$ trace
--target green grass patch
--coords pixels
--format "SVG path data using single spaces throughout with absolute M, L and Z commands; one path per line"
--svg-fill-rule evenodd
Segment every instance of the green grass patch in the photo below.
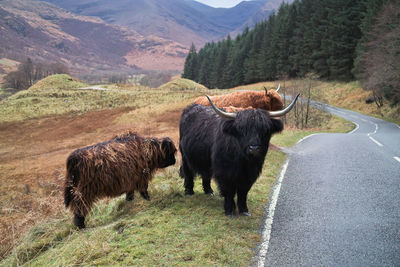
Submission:
M 178 167 L 171 167 L 155 176 L 149 190 L 152 198 L 150 202 L 143 200 L 137 195 L 133 202 L 126 202 L 123 197 L 100 201 L 87 218 L 87 230 L 79 231 L 72 226 L 72 216 L 67 212 L 60 218 L 45 222 L 33 228 L 20 244 L 1 264 L 6 266 L 27 264 L 36 266 L 45 265 L 61 266 L 70 265 L 114 265 L 159 266 L 165 265 L 180 266 L 184 265 L 201 266 L 217 265 L 232 266 L 241 266 L 248 265 L 260 240 L 260 226 L 268 196 L 285 156 L 283 152 L 269 151 L 262 174 L 249 193 L 248 205 L 253 216 L 228 218 L 223 214 L 223 200 L 220 196 L 210 197 L 202 192 L 200 179 L 196 180 L 195 193 L 194 197 L 184 197 L 183 181 L 178 175 Z M 217 187 L 214 182 L 212 186 L 216 191 Z
M 317 133 L 347 133 L 351 131 L 355 128 L 354 124 L 339 117 L 335 115 L 325 113 L 322 111 L 313 108 L 314 115 L 314 119 L 318 121 L 318 126 L 315 128 L 307 128 L 303 129 L 303 130 L 291 127 L 288 127 L 283 130 L 283 134 L 277 134 L 272 137 L 271 142 L 275 145 L 281 147 L 289 147 L 294 145 L 301 139 L 309 135 Z M 320 116 L 324 117 L 321 120 Z M 292 120 L 292 117 L 287 119 Z M 293 116 L 290 113 L 289 116 Z
M 0 122 L 20 121 L 28 119 L 68 114 L 82 114 L 92 110 L 97 110 L 112 109 L 120 107 L 128 107 L 136 109 L 141 109 L 146 108 L 151 112 L 156 112 L 162 106 L 173 106 L 178 103 L 185 103 L 190 99 L 203 93 L 196 91 L 179 91 L 167 88 L 161 89 L 155 89 L 140 87 L 134 89 L 114 90 L 108 91 L 75 89 L 43 88 L 31 89 L 22 91 L 15 94 L 2 101 L 0 109 Z
M 88 86 L 88 85 L 66 74 L 55 74 L 47 77 L 39 81 L 28 89 L 29 90 L 35 90 L 56 89 L 61 90 L 65 89 L 69 89 L 80 88 Z
M 14 68 L 20 63 L 18 62 L 10 59 L 4 58 L 0 58 L 0 66 L 12 68 Z
M 294 145 L 301 139 L 309 135 L 316 133 L 316 131 L 310 131 L 312 130 L 307 131 L 305 130 L 291 129 L 287 129 L 289 130 L 284 130 L 283 134 L 274 135 L 271 140 L 271 143 L 280 147 L 289 147 Z
M 191 90 L 200 91 L 208 89 L 204 86 L 191 80 L 183 78 L 179 78 L 181 79 L 176 79 L 169 82 L 160 86 L 159 89 L 165 89 L 167 88 L 171 90 L 182 90 L 180 91 L 187 90 Z

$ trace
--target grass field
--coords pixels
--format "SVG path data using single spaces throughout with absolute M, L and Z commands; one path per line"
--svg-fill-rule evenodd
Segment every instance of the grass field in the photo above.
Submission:
M 0 111 L 0 201 L 2 205 L 0 212 L 1 253 L 3 258 L 0 265 L 107 265 L 179 265 L 202 266 L 206 265 L 233 266 L 248 265 L 255 253 L 260 237 L 260 226 L 271 188 L 285 158 L 285 154 L 273 148 L 269 151 L 262 174 L 249 193 L 249 208 L 253 216 L 228 218 L 223 215 L 223 200 L 220 196 L 210 197 L 202 193 L 201 184 L 197 179 L 194 197 L 184 197 L 183 192 L 183 181 L 178 175 L 179 164 L 156 174 L 149 190 L 152 200 L 148 202 L 138 197 L 131 203 L 124 202 L 124 197 L 99 201 L 94 209 L 87 218 L 87 230 L 79 231 L 73 226 L 71 214 L 63 209 L 62 188 L 65 170 L 65 158 L 76 148 L 106 140 L 128 129 L 133 129 L 143 136 L 169 136 L 178 144 L 178 122 L 183 108 L 192 102 L 194 98 L 205 93 L 205 89 L 187 81 L 172 86 L 155 89 L 142 87 L 110 86 L 111 91 L 83 90 L 79 89 L 41 88 L 20 92 L 2 101 Z M 275 146 L 290 146 L 306 135 L 316 132 L 327 131 L 350 131 L 353 126 L 333 116 L 327 116 L 323 125 L 302 131 L 289 128 L 271 140 Z M 226 93 L 226 90 L 213 90 L 212 94 Z

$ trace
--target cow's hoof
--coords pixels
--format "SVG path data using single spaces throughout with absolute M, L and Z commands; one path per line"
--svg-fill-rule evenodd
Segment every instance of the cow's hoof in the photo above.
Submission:
M 194 195 L 194 191 L 186 191 L 185 189 L 185 196 L 193 196 Z
M 83 229 L 85 228 L 85 224 L 84 222 L 85 218 L 84 216 L 74 215 L 74 217 L 73 221 L 74 225 L 78 227 L 79 229 Z
M 140 193 L 142 197 L 143 198 L 148 201 L 150 201 L 151 200 L 149 194 L 146 192 L 140 192 Z
M 210 196 L 213 197 L 215 196 L 214 192 L 206 192 L 205 194 Z
M 226 212 L 225 210 L 225 215 L 229 218 L 233 218 L 235 214 L 235 212 Z
M 134 194 L 132 193 L 127 193 L 126 196 L 126 201 L 133 201 L 134 197 Z
M 243 216 L 251 216 L 251 213 L 249 212 L 241 212 L 240 215 Z

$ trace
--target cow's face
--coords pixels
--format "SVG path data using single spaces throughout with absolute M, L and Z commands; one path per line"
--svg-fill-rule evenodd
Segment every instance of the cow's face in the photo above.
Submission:
M 283 103 L 281 96 L 274 90 L 271 90 L 267 91 L 266 89 L 265 94 L 265 101 L 267 106 L 266 109 L 271 111 L 282 110 L 284 106 Z
M 226 120 L 223 124 L 223 132 L 237 139 L 237 143 L 239 144 L 241 152 L 248 159 L 264 157 L 267 151 L 270 139 L 273 134 L 283 130 L 283 125 L 281 121 L 276 119 L 271 119 L 268 114 L 268 113 L 262 110 L 245 110 L 237 113 L 236 119 Z
M 163 157 L 160 158 L 159 163 L 159 168 L 163 168 L 167 167 L 176 163 L 175 155 L 177 150 L 173 142 L 170 138 L 166 137 L 167 138 L 162 139 L 161 144 L 161 148 Z

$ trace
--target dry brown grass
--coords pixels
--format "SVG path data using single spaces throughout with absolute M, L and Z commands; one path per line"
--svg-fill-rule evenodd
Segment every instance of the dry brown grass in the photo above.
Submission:
M 92 111 L 82 115 L 68 115 L 10 123 L 0 124 L 0 202 L 2 203 L 0 213 L 0 234 L 1 254 L 7 252 L 22 233 L 39 221 L 53 216 L 57 217 L 63 210 L 62 196 L 61 191 L 64 178 L 66 157 L 76 148 L 106 140 L 119 133 L 132 128 L 141 135 L 158 137 L 169 136 L 176 142 L 178 141 L 177 125 L 182 108 L 186 105 L 185 101 L 180 107 L 172 106 L 172 109 L 165 108 L 165 113 L 159 111 L 156 116 L 147 116 L 148 109 L 137 111 L 132 108 L 119 108 L 111 110 Z M 146 117 L 145 121 L 140 119 Z
M 372 92 L 363 90 L 359 82 L 328 82 L 312 80 L 311 98 L 314 100 L 330 104 L 331 105 L 360 112 L 369 115 L 392 121 L 400 124 L 400 107 L 391 107 L 388 101 L 384 99 L 384 107 L 378 108 L 375 103 L 370 104 L 366 104 L 365 101 L 368 97 L 372 96 Z M 310 80 L 290 80 L 288 81 L 262 82 L 255 84 L 237 87 L 236 89 L 252 90 L 257 89 L 261 90 L 264 86 L 269 89 L 275 88 L 280 82 L 281 86 L 281 90 L 280 93 L 287 92 L 289 95 L 297 92 L 295 88 L 306 88 L 309 84 Z M 302 98 L 306 97 L 303 93 Z

